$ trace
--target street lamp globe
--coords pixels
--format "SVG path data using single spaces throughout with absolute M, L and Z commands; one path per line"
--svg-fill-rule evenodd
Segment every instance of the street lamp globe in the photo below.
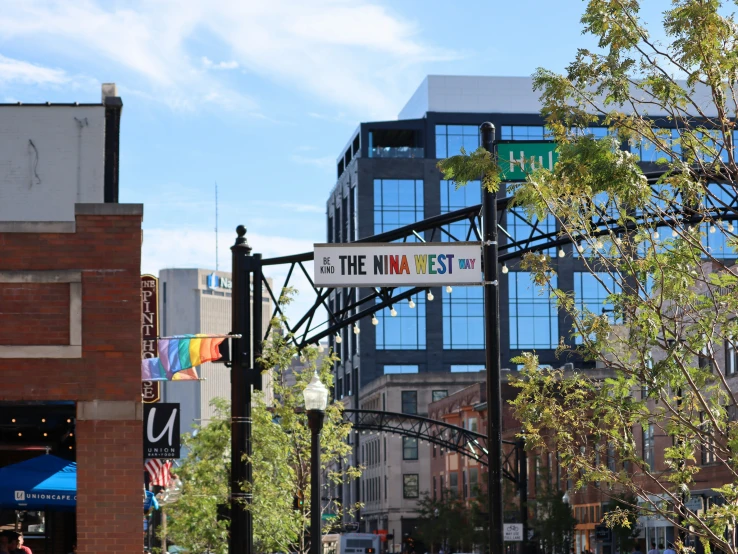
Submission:
M 310 411 L 315 410 L 323 412 L 326 408 L 328 400 L 329 390 L 322 384 L 316 370 L 312 378 L 312 379 L 303 392 L 306 410 Z
M 570 497 L 568 493 L 568 491 L 566 491 L 563 496 L 562 499 L 563 502 L 568 505 L 570 504 Z

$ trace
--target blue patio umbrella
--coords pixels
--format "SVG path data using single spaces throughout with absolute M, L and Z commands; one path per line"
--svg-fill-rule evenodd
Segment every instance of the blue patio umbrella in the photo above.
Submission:
M 0 508 L 22 510 L 73 510 L 76 506 L 77 480 L 77 464 L 52 455 L 43 455 L 38 457 L 5 467 L 0 468 Z

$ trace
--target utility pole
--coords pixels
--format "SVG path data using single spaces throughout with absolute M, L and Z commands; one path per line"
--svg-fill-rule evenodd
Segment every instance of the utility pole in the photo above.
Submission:
M 243 225 L 239 225 L 236 230 L 238 235 L 235 243 L 232 247 L 232 332 L 241 338 L 232 338 L 231 397 L 231 491 L 230 511 L 231 515 L 229 547 L 229 554 L 253 554 L 253 520 L 251 512 L 246 505 L 251 503 L 252 493 L 242 491 L 243 484 L 253 484 L 251 464 L 243 457 L 251 455 L 252 400 L 251 387 L 254 349 L 252 339 L 251 310 L 251 278 L 254 268 L 255 261 L 245 237 L 246 229 Z M 259 291 L 262 283 L 259 277 Z
M 488 457 L 489 538 L 490 554 L 503 554 L 504 548 L 503 537 L 502 486 L 502 432 L 500 338 L 499 317 L 498 248 L 496 193 L 483 189 L 483 241 L 485 332 L 486 360 Z M 495 126 L 488 121 L 480 126 L 482 147 L 494 157 L 496 153 L 495 142 Z

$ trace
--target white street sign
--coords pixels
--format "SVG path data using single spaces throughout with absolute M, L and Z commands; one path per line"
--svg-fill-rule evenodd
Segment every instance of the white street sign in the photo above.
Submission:
M 316 286 L 330 287 L 385 286 L 393 287 L 404 286 L 482 285 L 481 244 L 476 242 L 451 242 L 447 243 L 372 243 L 314 244 L 314 279 Z
M 523 542 L 523 524 L 515 523 L 513 524 L 503 524 L 503 535 L 504 541 L 509 542 Z

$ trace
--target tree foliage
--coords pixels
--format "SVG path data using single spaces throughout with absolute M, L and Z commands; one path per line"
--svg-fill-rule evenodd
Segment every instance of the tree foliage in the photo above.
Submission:
M 290 364 L 298 354 L 280 328 L 281 321 L 276 321 L 270 342 L 265 346 L 261 366 L 272 370 L 274 400 L 271 404 L 262 392 L 254 392 L 252 414 L 252 444 L 253 490 L 244 486 L 244 491 L 253 493 L 251 508 L 254 524 L 254 545 L 257 552 L 307 552 L 309 548 L 310 498 L 310 434 L 301 393 L 316 371 L 329 390 L 333 384 L 331 368 L 335 359 L 333 355 L 324 356 L 314 347 L 301 352 L 302 370 L 293 371 Z M 211 552 L 215 554 L 226 554 L 228 549 L 228 521 L 217 521 L 218 505 L 225 505 L 229 499 L 230 469 L 230 406 L 224 399 L 215 399 L 215 414 L 211 420 L 195 427 L 194 433 L 183 436 L 183 442 L 188 455 L 177 472 L 183 482 L 183 491 L 179 501 L 167 507 L 169 540 L 192 552 Z M 360 469 L 346 464 L 351 447 L 345 442 L 352 427 L 342 419 L 342 403 L 329 403 L 321 435 L 322 467 L 325 475 L 324 488 L 360 476 Z M 335 515 L 335 520 L 339 523 L 343 511 L 355 508 L 341 506 L 336 499 L 326 503 L 323 510 Z M 294 502 L 297 497 L 305 500 L 294 510 Z M 332 527 L 324 522 L 323 530 L 328 533 Z
M 736 259 L 735 208 L 736 190 L 735 126 L 738 73 L 738 26 L 719 0 L 675 0 L 663 10 L 662 31 L 639 18 L 639 0 L 587 0 L 582 22 L 584 31 L 598 38 L 597 50 L 581 49 L 562 75 L 540 68 L 534 77 L 551 137 L 556 141 L 560 159 L 553 170 L 537 169 L 512 187 L 514 203 L 532 219 L 554 218 L 562 237 L 571 242 L 584 270 L 599 284 L 613 311 L 601 314 L 601 306 L 587 306 L 571 291 L 554 288 L 555 262 L 538 252 L 526 255 L 521 264 L 539 285 L 548 286 L 553 300 L 572 322 L 571 334 L 561 338 L 560 353 L 571 352 L 608 370 L 606 378 L 596 379 L 586 372 L 541 371 L 535 353 L 524 354 L 518 362 L 525 365 L 514 407 L 532 448 L 555 448 L 578 489 L 599 482 L 603 493 L 634 499 L 629 507 L 642 515 L 658 515 L 672 522 L 683 533 L 692 532 L 707 548 L 735 553 L 735 522 L 738 515 L 738 430 L 735 389 L 735 340 L 738 335 L 738 273 L 730 260 Z M 687 508 L 692 490 L 701 488 L 707 463 L 726 477 L 710 506 L 698 513 Z M 441 165 L 468 180 L 462 155 Z M 663 449 L 644 448 L 644 437 L 669 437 Z M 477 171 L 500 173 L 492 157 L 486 164 L 468 162 Z M 592 126 L 607 127 L 608 137 L 596 139 L 590 130 Z M 652 38 L 663 31 L 664 42 Z
M 567 554 L 573 544 L 574 532 L 577 521 L 574 516 L 570 505 L 564 501 L 561 491 L 548 486 L 542 486 L 536 494 L 535 500 L 531 502 L 534 514 L 530 522 L 530 526 L 533 532 L 533 541 L 538 544 L 542 552 L 553 554 Z
M 487 505 L 486 495 L 480 495 L 466 502 L 447 490 L 441 498 L 434 499 L 426 493 L 418 502 L 418 517 L 417 524 L 419 536 L 429 549 L 436 552 L 442 548 L 446 552 L 470 552 L 475 551 L 475 546 L 488 543 L 488 538 L 485 531 L 488 526 Z

